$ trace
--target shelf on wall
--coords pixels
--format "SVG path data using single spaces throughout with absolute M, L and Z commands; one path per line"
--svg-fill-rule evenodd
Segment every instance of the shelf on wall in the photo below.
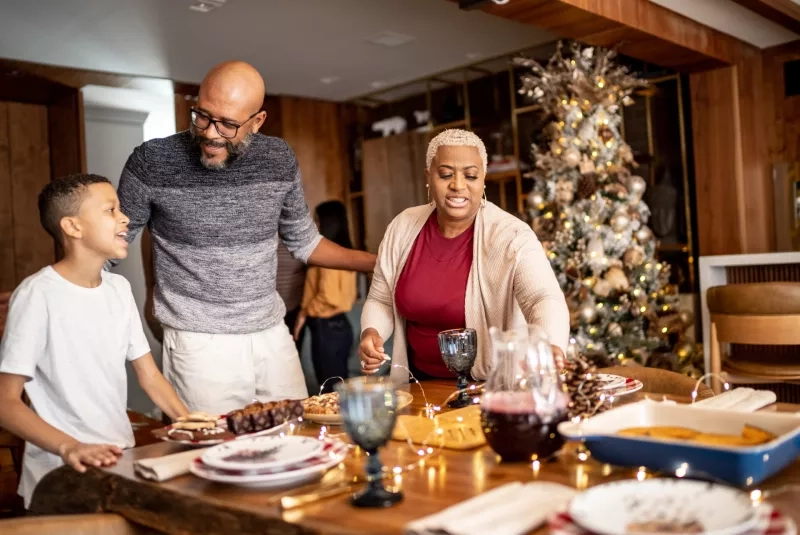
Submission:
M 682 252 L 689 252 L 689 248 L 687 244 L 681 243 L 660 243 L 657 248 L 659 251 Z
M 509 171 L 495 172 L 491 172 L 486 174 L 486 180 L 491 181 L 503 181 L 512 179 L 516 179 L 518 170 L 507 170 Z

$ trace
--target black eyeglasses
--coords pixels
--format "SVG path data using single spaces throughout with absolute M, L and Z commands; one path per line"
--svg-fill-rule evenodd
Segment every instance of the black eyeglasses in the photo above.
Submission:
M 219 120 L 213 119 L 208 115 L 193 108 L 191 110 L 191 121 L 194 126 L 201 130 L 206 130 L 212 123 L 221 137 L 229 139 L 237 136 L 238 129 L 255 117 L 259 112 L 253 114 L 241 124 L 236 124 L 226 120 Z

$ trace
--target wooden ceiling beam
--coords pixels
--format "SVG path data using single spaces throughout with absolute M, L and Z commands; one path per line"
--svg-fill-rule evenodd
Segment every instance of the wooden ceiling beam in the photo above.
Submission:
M 732 0 L 736 3 L 800 35 L 800 5 L 790 0 Z
M 511 0 L 505 4 L 486 3 L 482 8 L 487 13 L 535 26 L 550 31 L 558 36 L 597 46 L 609 47 L 616 45 L 620 53 L 640 60 L 675 69 L 682 72 L 696 72 L 731 65 L 755 51 L 754 47 L 667 9 L 648 0 Z
M 167 79 L 152 77 L 122 74 L 35 63 L 18 60 L 0 58 L 0 74 L 15 76 L 22 74 L 30 75 L 69 87 L 79 89 L 87 85 L 96 85 L 146 90 L 151 89 L 154 82 L 162 82 Z M 175 93 L 196 96 L 199 86 L 187 83 L 171 81 Z

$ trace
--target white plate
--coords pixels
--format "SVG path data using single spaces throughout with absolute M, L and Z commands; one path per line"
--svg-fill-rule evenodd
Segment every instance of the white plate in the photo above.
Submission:
M 615 389 L 611 389 L 607 390 L 607 394 L 611 396 L 618 397 L 631 394 L 637 392 L 642 389 L 644 385 L 641 381 L 635 379 L 631 382 L 626 382 L 620 387 Z
M 311 414 L 305 413 L 303 418 L 309 421 L 325 425 L 342 425 L 342 419 L 340 414 Z M 413 396 L 409 393 L 401 390 L 396 390 L 397 400 L 397 409 L 398 411 L 403 409 L 410 405 L 413 400 Z
M 319 454 L 323 448 L 323 442 L 315 438 L 300 436 L 262 436 L 243 440 L 230 441 L 208 449 L 202 456 L 202 462 L 211 467 L 226 470 L 241 470 L 252 471 L 288 465 L 306 460 Z
M 220 470 L 205 465 L 199 457 L 189 467 L 190 472 L 196 476 L 210 481 L 252 488 L 266 489 L 271 488 L 283 488 L 307 483 L 319 479 L 327 471 L 342 462 L 346 456 L 349 448 L 346 443 L 336 440 L 328 443 L 320 455 L 282 470 L 276 470 L 263 473 L 248 471 L 240 472 Z
M 657 522 L 679 523 L 700 522 L 703 535 L 737 535 L 754 526 L 758 519 L 757 511 L 747 494 L 733 488 L 694 480 L 672 479 L 649 479 L 643 481 L 629 480 L 610 483 L 593 487 L 575 497 L 569 505 L 569 514 L 576 523 L 587 530 L 602 535 L 654 534 L 659 530 L 650 523 Z M 641 524 L 638 528 L 631 524 Z
M 602 388 L 604 390 L 613 389 L 617 389 L 624 386 L 626 382 L 626 378 L 621 376 L 610 374 L 605 374 L 601 373 L 597 375 L 597 379 L 604 384 Z

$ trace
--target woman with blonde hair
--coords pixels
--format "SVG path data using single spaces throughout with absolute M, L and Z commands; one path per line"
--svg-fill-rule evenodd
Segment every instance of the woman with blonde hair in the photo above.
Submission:
M 562 362 L 569 335 L 569 316 L 565 298 L 542 247 L 532 229 L 522 221 L 485 200 L 486 150 L 482 141 L 472 132 L 453 129 L 443 131 L 430 141 L 426 159 L 426 173 L 429 204 L 409 208 L 397 216 L 388 227 L 379 249 L 372 285 L 362 313 L 359 355 L 364 373 L 376 373 L 386 361 L 383 342 L 394 333 L 392 363 L 408 366 L 417 379 L 454 377 L 442 363 L 437 338 L 439 331 L 467 327 L 476 329 L 478 337 L 478 355 L 472 370 L 472 377 L 482 381 L 489 373 L 492 365 L 489 347 L 489 327 L 497 327 L 505 330 L 524 323 L 539 325 L 549 337 L 557 360 Z M 408 382 L 408 372 L 393 366 L 391 374 L 396 383 Z

